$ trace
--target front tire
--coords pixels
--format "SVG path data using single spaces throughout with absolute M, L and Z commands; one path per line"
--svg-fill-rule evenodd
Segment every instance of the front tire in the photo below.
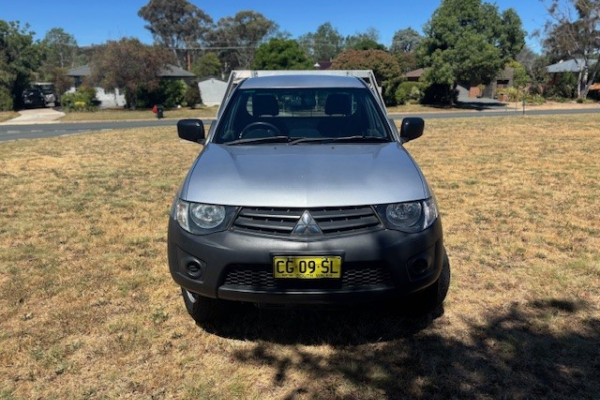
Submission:
M 216 320 L 223 316 L 223 303 L 221 300 L 205 297 L 189 291 L 183 288 L 181 288 L 182 295 L 187 311 L 197 324 L 201 324 Z

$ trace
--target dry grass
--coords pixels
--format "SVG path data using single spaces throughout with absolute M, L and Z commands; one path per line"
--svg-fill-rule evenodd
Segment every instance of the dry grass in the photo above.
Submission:
M 600 201 L 600 165 L 600 115 L 579 116 L 437 120 L 428 122 L 425 137 L 406 145 L 422 167 L 438 197 L 444 220 L 446 242 L 453 269 L 453 280 L 443 316 L 414 319 L 369 306 L 356 310 L 258 310 L 244 307 L 230 317 L 232 322 L 198 328 L 188 316 L 166 266 L 166 222 L 171 199 L 199 147 L 179 141 L 172 129 L 160 128 L 1 143 L 0 153 L 0 399 L 99 399 L 122 398 L 180 399 L 402 399 L 406 398 L 551 399 L 598 399 L 600 394 Z
M 3 122 L 19 116 L 20 115 L 16 112 L 10 111 L 1 111 L 0 114 L 0 122 Z
M 91 112 L 69 112 L 59 121 L 66 122 L 99 121 L 115 121 L 132 120 L 155 119 L 156 115 L 149 109 L 137 110 L 113 109 L 107 109 Z M 195 109 L 186 108 L 174 109 L 166 109 L 164 112 L 164 118 L 171 119 L 196 118 L 212 118 L 216 115 L 217 107 L 202 107 Z

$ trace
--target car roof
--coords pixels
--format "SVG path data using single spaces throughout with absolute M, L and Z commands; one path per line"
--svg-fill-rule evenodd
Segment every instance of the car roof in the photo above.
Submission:
M 296 75 L 281 75 L 265 76 L 248 78 L 241 83 L 239 87 L 242 89 L 280 89 L 303 88 L 366 88 L 365 84 L 357 77 L 328 75 L 305 75 L 300 74 Z

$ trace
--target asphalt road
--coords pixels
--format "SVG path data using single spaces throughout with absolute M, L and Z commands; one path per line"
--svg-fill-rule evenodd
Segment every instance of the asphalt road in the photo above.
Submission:
M 28 139 L 43 138 L 74 134 L 122 129 L 164 126 L 172 126 L 175 134 L 176 120 L 142 120 L 140 121 L 105 122 L 58 123 L 22 125 L 0 125 L 0 142 L 4 141 Z M 402 114 L 390 115 L 393 119 L 398 120 L 408 116 L 418 116 L 425 119 L 462 118 L 491 117 L 506 116 L 523 117 L 523 110 L 494 110 L 476 111 L 430 112 L 412 115 Z M 524 115 L 553 115 L 576 114 L 589 114 L 600 113 L 600 109 L 544 110 L 526 110 Z M 204 118 L 203 122 L 209 124 L 212 120 Z

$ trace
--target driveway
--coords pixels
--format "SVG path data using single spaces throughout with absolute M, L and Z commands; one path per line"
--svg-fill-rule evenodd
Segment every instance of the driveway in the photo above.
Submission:
M 40 124 L 44 124 L 56 122 L 66 114 L 55 110 L 51 108 L 39 108 L 37 109 L 28 109 L 19 111 L 19 116 L 10 120 L 0 123 L 0 125 L 19 125 Z

